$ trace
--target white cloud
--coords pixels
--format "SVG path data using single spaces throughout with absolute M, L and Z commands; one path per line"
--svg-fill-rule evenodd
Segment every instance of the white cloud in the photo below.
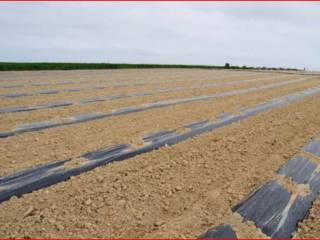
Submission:
M 128 62 L 194 64 L 223 64 L 227 62 L 236 65 L 302 67 L 314 69 L 320 69 L 319 47 L 320 37 L 320 3 L 314 3 L 214 3 L 203 2 L 197 3 L 178 2 L 132 3 L 109 3 L 105 2 L 93 3 L 0 3 L 0 61 L 68 61 L 91 62 Z

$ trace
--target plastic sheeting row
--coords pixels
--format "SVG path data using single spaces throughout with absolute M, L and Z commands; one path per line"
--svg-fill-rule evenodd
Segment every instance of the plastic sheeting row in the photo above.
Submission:
M 109 113 L 97 112 L 92 112 L 80 115 L 70 117 L 62 119 L 54 119 L 42 122 L 27 123 L 16 126 L 16 128 L 5 132 L 0 132 L 0 138 L 4 138 L 28 132 L 32 132 L 50 128 L 63 126 L 86 122 L 99 119 L 103 119 L 108 118 L 114 116 L 124 115 L 132 113 L 145 111 L 147 110 L 161 108 L 181 104 L 192 103 L 190 102 L 209 100 L 229 96 L 254 92 L 262 90 L 270 89 L 304 81 L 307 80 L 304 78 L 299 79 L 266 85 L 244 89 L 239 90 L 235 90 L 219 93 L 208 95 L 191 97 L 187 98 L 182 98 L 174 100 L 162 101 L 145 104 L 138 106 L 129 107 L 117 109 Z
M 278 176 L 282 176 L 287 177 L 292 180 L 295 185 L 302 184 L 308 186 L 309 191 L 307 194 L 303 192 L 299 193 L 291 192 L 276 179 L 268 182 L 246 197 L 238 204 L 232 208 L 232 211 L 241 215 L 244 221 L 251 221 L 267 236 L 273 238 L 291 238 L 296 230 L 298 223 L 304 219 L 312 205 L 313 201 L 319 196 L 320 186 L 320 172 L 317 164 L 307 157 L 299 154 L 289 160 L 286 164 L 282 166 L 278 172 Z M 227 223 L 210 229 L 204 234 L 199 238 L 237 238 L 236 232 L 232 227 L 232 225 Z M 320 138 L 317 138 L 306 145 L 303 149 L 303 151 L 320 158 Z
M 50 186 L 59 182 L 67 180 L 71 177 L 98 167 L 112 162 L 125 160 L 133 157 L 165 146 L 169 146 L 184 141 L 193 137 L 233 123 L 248 118 L 261 112 L 280 107 L 308 96 L 320 93 L 320 87 L 317 87 L 271 100 L 254 106 L 242 109 L 239 114 L 234 115 L 232 114 L 220 116 L 213 121 L 205 120 L 183 126 L 187 130 L 180 134 L 178 129 L 172 130 L 165 130 L 145 136 L 144 139 L 147 145 L 133 150 L 129 144 L 122 144 L 93 151 L 74 158 L 55 162 L 25 170 L 11 175 L 0 178 L 0 202 L 6 201 L 13 196 L 20 196 L 38 189 Z M 80 158 L 85 160 L 73 167 L 72 161 L 76 161 Z
M 122 81 L 117 80 L 117 83 L 111 84 L 110 80 L 102 80 L 98 82 L 104 82 L 109 84 L 106 86 L 114 87 L 135 86 L 141 86 L 147 84 L 153 84 L 166 83 L 179 82 L 194 81 L 211 80 L 219 78 L 243 77 L 255 76 L 256 74 L 257 73 L 252 73 L 243 75 L 238 73 L 234 74 L 226 75 L 224 74 L 215 76 L 214 78 L 206 79 L 180 79 L 170 80 L 152 81 L 148 80 L 140 81 L 135 81 L 132 83 L 129 82 L 125 83 Z M 83 84 L 92 84 L 98 81 L 86 80 L 84 81 L 73 81 L 51 82 L 35 82 L 20 84 L 9 85 L 0 87 L 0 88 L 7 89 L 21 88 L 25 87 L 34 86 L 56 86 L 63 85 L 78 84 L 76 85 Z M 5 82 L 1 80 L 0 80 L 0 82 Z M 286 76 L 288 76 L 287 73 Z
M 44 103 L 36 105 L 26 106 L 16 106 L 12 107 L 0 108 L 0 114 L 8 113 L 23 112 L 38 110 L 45 109 L 62 107 L 71 105 L 80 104 L 84 104 L 97 102 L 114 100 L 134 97 L 155 95 L 158 94 L 177 92 L 206 88 L 224 86 L 240 84 L 245 83 L 249 83 L 253 82 L 264 81 L 271 78 L 269 77 L 267 78 L 261 78 L 248 80 L 236 81 L 221 83 L 206 84 L 204 85 L 189 87 L 182 87 L 166 89 L 161 89 L 150 92 L 140 92 L 129 94 L 121 94 L 109 96 L 95 96 L 75 101 L 64 101 L 58 102 Z M 30 96 L 33 94 L 21 93 L 16 93 L 14 94 L 7 94 L 6 97 L 13 97 Z M 42 91 L 42 94 L 53 94 L 60 93 L 60 91 L 51 90 L 53 91 Z M 80 91 L 80 89 L 69 89 L 66 91 Z M 288 76 L 282 76 L 283 78 Z M 280 79 L 281 77 L 276 78 Z

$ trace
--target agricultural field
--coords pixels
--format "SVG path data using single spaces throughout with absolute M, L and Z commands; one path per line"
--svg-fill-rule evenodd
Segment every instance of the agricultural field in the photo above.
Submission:
M 51 71 L 0 71 L 0 237 L 43 237 L 178 238 L 216 237 L 261 238 L 271 237 L 294 238 L 320 237 L 320 201 L 318 196 L 320 189 L 320 74 L 298 71 L 271 71 L 163 68 L 156 69 L 88 70 Z

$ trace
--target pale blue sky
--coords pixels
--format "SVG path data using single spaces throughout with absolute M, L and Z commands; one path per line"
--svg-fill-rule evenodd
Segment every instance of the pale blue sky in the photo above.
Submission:
M 0 3 L 0 61 L 52 61 L 153 63 L 196 64 L 212 64 L 221 65 L 228 61 L 234 65 L 289 67 L 316 69 L 320 70 L 320 3 L 301 3 L 237 3 L 233 2 L 225 3 L 203 2 L 198 3 L 182 2 L 157 2 L 153 3 L 139 2 L 133 3 L 123 2 L 65 3 Z

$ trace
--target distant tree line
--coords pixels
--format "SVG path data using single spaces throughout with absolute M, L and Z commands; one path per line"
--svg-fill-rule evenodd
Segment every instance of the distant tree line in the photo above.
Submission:
M 249 69 L 260 70 L 280 70 L 295 71 L 299 71 L 299 69 L 291 68 L 275 68 L 261 67 L 233 66 L 227 63 L 223 66 L 209 65 L 187 65 L 165 64 L 136 64 L 114 63 L 46 63 L 36 62 L 32 63 L 14 62 L 0 62 L 0 71 L 16 71 L 39 70 L 71 70 L 84 69 L 82 70 L 91 69 L 129 69 L 166 68 L 187 68 L 210 69 Z
M 241 66 L 232 66 L 228 63 L 226 63 L 224 67 L 224 68 L 229 69 L 246 69 L 251 70 L 249 69 L 258 70 L 273 70 L 290 71 L 302 71 L 301 69 L 293 68 L 285 68 L 281 67 L 277 68 L 273 67 L 264 67 L 266 66 L 260 67 L 249 67 L 245 65 Z M 302 70 L 305 71 L 305 68 Z

